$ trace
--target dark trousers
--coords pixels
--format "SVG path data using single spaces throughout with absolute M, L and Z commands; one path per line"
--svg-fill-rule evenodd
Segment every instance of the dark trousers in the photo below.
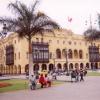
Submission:
M 32 82 L 31 85 L 31 90 L 32 90 L 36 89 L 36 85 L 35 82 Z
M 80 81 L 84 81 L 83 75 L 80 75 Z

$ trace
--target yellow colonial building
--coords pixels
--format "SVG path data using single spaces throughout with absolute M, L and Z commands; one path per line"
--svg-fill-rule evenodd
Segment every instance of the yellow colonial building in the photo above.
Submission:
M 80 68 L 80 67 L 84 68 L 93 69 L 98 69 L 100 65 L 100 58 L 99 53 L 100 41 L 88 42 L 85 39 L 83 35 L 74 34 L 72 31 L 64 29 L 63 29 L 59 31 L 56 31 L 55 29 L 55 35 L 50 33 L 46 33 L 43 37 L 38 35 L 37 35 L 32 38 L 32 42 L 33 60 L 33 71 L 37 71 L 46 70 L 50 71 L 55 70 L 63 70 L 61 71 L 71 70 L 75 68 L 76 67 Z M 26 39 L 27 38 L 19 38 L 17 34 L 18 33 L 12 33 L 5 38 L 0 40 L 0 73 L 7 74 L 24 74 L 28 72 L 29 59 L 28 42 Z

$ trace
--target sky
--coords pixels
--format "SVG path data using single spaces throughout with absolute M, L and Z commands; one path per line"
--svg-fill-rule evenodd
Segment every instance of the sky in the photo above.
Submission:
M 53 19 L 55 21 L 63 28 L 71 30 L 75 33 L 78 34 L 83 34 L 83 33 L 90 25 L 90 20 L 92 21 L 92 25 L 93 27 L 98 29 L 97 18 L 97 14 L 100 13 L 100 0 L 40 0 L 40 2 L 38 6 L 38 10 L 43 12 Z M 0 16 L 12 16 L 13 14 L 7 7 L 7 6 L 9 3 L 10 2 L 14 2 L 17 0 L 0 0 Z M 35 0 L 18 0 L 28 5 L 29 5 Z M 72 19 L 69 23 L 68 18 L 68 17 Z M 86 23 L 87 21 L 87 25 Z

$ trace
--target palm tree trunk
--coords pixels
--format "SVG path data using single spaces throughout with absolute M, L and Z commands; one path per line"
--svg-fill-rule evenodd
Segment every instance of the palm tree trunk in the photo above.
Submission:
M 31 77 L 32 74 L 33 76 L 33 60 L 32 53 L 32 49 L 31 38 L 29 38 L 29 80 Z

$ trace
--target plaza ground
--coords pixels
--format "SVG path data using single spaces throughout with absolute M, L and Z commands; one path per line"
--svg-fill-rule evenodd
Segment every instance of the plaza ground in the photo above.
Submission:
M 28 90 L 14 91 L 16 92 L 1 93 L 0 96 L 0 100 L 23 100 L 21 99 L 28 100 L 100 100 L 100 77 L 98 76 L 87 76 L 86 78 L 85 76 L 85 80 L 84 82 L 80 82 L 76 83 L 66 82 L 63 84 L 62 84 L 55 86 L 50 87 L 52 88 L 47 88 L 39 89 L 34 91 Z

